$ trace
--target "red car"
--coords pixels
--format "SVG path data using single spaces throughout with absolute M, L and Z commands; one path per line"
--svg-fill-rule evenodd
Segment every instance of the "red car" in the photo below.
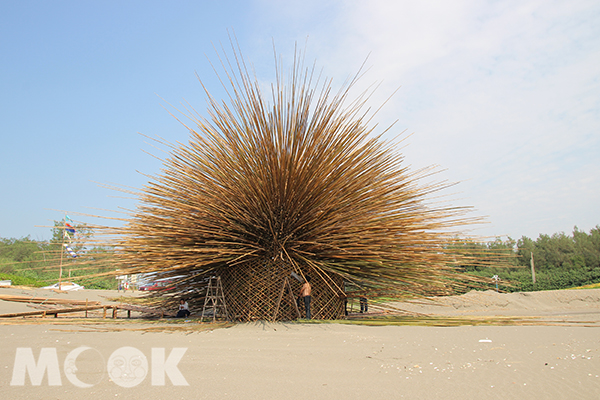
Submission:
M 139 288 L 140 291 L 167 290 L 170 290 L 175 288 L 175 287 L 171 279 L 166 279 L 162 280 L 157 280 L 141 286 Z

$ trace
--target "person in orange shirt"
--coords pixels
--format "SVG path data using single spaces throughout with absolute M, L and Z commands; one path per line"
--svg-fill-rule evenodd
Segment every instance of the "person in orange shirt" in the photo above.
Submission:
M 300 291 L 300 295 L 304 300 L 306 319 L 311 319 L 310 302 L 311 304 L 311 293 L 312 289 L 310 283 L 311 278 L 308 276 L 306 276 L 306 280 L 305 282 L 302 286 Z

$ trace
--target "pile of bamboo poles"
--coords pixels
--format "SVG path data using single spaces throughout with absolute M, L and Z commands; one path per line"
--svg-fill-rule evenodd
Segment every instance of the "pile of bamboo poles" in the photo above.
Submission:
M 279 301 L 282 291 L 297 290 L 300 283 L 289 279 L 291 289 L 282 288 L 292 272 L 303 280 L 309 275 L 313 280 L 315 318 L 339 318 L 348 283 L 358 287 L 361 295 L 446 294 L 469 278 L 457 275 L 451 267 L 460 256 L 446 246 L 457 236 L 457 229 L 474 221 L 467 216 L 468 208 L 433 204 L 427 199 L 449 185 L 442 183 L 423 183 L 432 170 L 410 171 L 393 142 L 376 135 L 364 107 L 368 96 L 354 100 L 347 98 L 356 80 L 352 80 L 334 95 L 329 81 L 321 82 L 313 69 L 304 67 L 297 56 L 287 82 L 278 66 L 276 80 L 269 95 L 264 94 L 258 80 L 252 77 L 238 51 L 234 50 L 234 62 L 224 57 L 226 87 L 231 97 L 229 104 L 221 103 L 206 92 L 209 102 L 208 117 L 191 113 L 193 125 L 186 126 L 190 133 L 189 143 L 173 145 L 162 171 L 139 194 L 139 206 L 116 232 L 115 247 L 119 274 L 156 273 L 163 277 L 180 277 L 176 289 L 157 293 L 173 306 L 181 295 L 199 306 L 210 276 L 221 276 L 227 301 L 237 320 L 295 318 L 293 307 Z
M 100 305 L 101 303 L 97 301 L 80 300 L 55 298 L 43 297 L 25 296 L 9 295 L 0 294 L 0 300 L 8 301 L 50 305 L 85 306 Z

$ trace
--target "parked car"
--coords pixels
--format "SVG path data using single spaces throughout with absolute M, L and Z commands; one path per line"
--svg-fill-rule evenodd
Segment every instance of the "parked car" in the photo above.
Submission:
M 173 283 L 172 279 L 161 279 L 159 280 L 153 281 L 143 285 L 139 287 L 140 292 L 141 291 L 145 291 L 164 290 L 170 290 L 176 287 Z
M 57 290 L 70 291 L 74 291 L 86 289 L 84 287 L 73 282 L 64 281 L 66 282 L 62 282 L 59 290 L 59 283 L 57 283 L 47 286 L 40 288 L 43 289 Z

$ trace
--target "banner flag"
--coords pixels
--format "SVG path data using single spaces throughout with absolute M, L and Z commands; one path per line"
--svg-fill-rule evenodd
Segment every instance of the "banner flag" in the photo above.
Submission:
M 77 254 L 66 244 L 64 244 L 66 252 L 74 258 L 78 257 L 77 256 Z
M 65 223 L 65 230 L 70 233 L 73 234 L 75 234 L 75 229 L 71 224 L 67 223 Z
M 65 215 L 65 223 L 64 221 L 65 227 L 65 231 L 70 233 L 74 235 L 75 233 L 75 229 L 73 225 L 72 224 L 73 221 L 70 219 L 68 215 Z

